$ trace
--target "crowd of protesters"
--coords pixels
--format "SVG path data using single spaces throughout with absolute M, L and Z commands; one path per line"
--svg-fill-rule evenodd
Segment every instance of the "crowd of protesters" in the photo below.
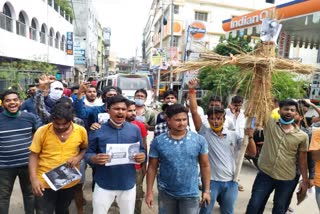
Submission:
M 143 200 L 151 209 L 154 204 L 154 183 L 157 178 L 159 214 L 179 214 L 212 213 L 214 207 L 217 203 L 222 214 L 234 213 L 238 192 L 244 190 L 235 177 L 236 168 L 239 164 L 244 138 L 248 139 L 246 154 L 254 157 L 257 152 L 254 136 L 255 128 L 246 126 L 246 117 L 243 111 L 244 99 L 235 95 L 226 109 L 220 96 L 211 96 L 206 114 L 198 104 L 195 91 L 199 82 L 195 79 L 188 81 L 189 92 L 184 95 L 184 104 L 177 104 L 178 98 L 175 91 L 166 91 L 163 96 L 162 113 L 144 105 L 148 94 L 143 88 L 135 91 L 134 100 L 129 100 L 123 96 L 121 88 L 109 86 L 97 91 L 95 83 L 84 83 L 69 89 L 61 82 L 50 76 L 42 75 L 36 85 L 30 85 L 27 99 L 22 101 L 17 91 L 7 90 L 1 96 L 0 133 L 0 213 L 5 214 L 9 212 L 10 199 L 16 177 L 19 177 L 25 213 L 50 214 L 67 214 L 72 200 L 74 200 L 79 214 L 85 213 L 83 207 L 86 202 L 83 193 L 83 186 L 87 167 L 92 167 L 92 205 L 94 214 L 106 214 L 111 207 L 116 207 L 121 214 L 140 214 Z M 317 203 L 320 208 L 320 131 L 315 128 L 320 120 L 320 109 L 308 100 L 294 100 L 289 99 L 280 101 L 264 127 L 256 127 L 263 130 L 264 142 L 258 161 L 259 170 L 253 183 L 251 197 L 248 202 L 246 214 L 262 214 L 270 194 L 274 192 L 273 214 L 283 214 L 292 212 L 290 205 L 295 189 L 299 188 L 299 195 L 303 200 L 308 188 L 315 186 Z M 82 175 L 82 179 L 72 180 L 57 190 L 53 189 L 43 175 L 64 163 L 69 168 L 77 168 Z M 137 150 L 127 157 L 133 162 L 109 164 L 116 158 L 110 147 L 136 145 Z M 311 105 L 319 115 L 311 118 L 305 116 Z M 154 140 L 147 142 L 148 131 L 154 131 Z M 146 174 L 146 187 L 143 189 L 143 181 Z

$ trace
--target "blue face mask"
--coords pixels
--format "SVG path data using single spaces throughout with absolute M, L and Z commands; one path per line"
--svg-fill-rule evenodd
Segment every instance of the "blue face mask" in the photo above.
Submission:
M 134 100 L 135 104 L 135 105 L 139 106 L 143 106 L 145 101 L 142 99 L 136 99 Z
M 288 125 L 294 123 L 294 119 L 293 119 L 289 121 L 284 120 L 281 116 L 279 120 L 281 124 Z

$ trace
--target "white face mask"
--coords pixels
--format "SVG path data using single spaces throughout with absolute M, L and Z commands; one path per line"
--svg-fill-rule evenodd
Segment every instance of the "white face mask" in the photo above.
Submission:
M 59 90 L 55 90 L 55 89 L 51 91 L 50 90 L 49 96 L 52 100 L 56 101 L 60 99 L 62 97 L 63 91 Z
M 56 101 L 61 98 L 63 94 L 63 86 L 61 82 L 57 81 L 56 81 L 50 84 L 50 91 L 49 96 L 52 100 Z M 61 88 L 62 90 L 60 90 Z M 59 89 L 56 89 L 57 88 Z

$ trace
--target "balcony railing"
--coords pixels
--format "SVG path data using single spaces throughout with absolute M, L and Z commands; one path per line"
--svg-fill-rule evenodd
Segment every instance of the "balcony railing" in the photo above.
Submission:
M 27 37 L 26 36 L 26 25 L 23 23 L 19 21 L 16 21 L 16 33 L 19 35 Z
M 42 32 L 40 32 L 40 42 L 44 44 L 46 44 L 46 34 Z
M 37 41 L 37 30 L 31 27 L 29 28 L 30 34 L 30 39 L 35 40 L 33 41 Z
M 9 17 L 2 13 L 0 13 L 0 28 L 4 29 L 10 32 L 14 32 L 12 30 L 12 24 L 13 22 L 11 17 Z

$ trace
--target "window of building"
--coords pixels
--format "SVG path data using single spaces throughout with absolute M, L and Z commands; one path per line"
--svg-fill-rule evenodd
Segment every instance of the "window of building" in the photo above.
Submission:
M 31 22 L 31 27 L 29 28 L 30 34 L 30 39 L 37 41 L 37 27 L 36 22 L 34 17 Z
M 54 31 L 52 27 L 49 32 L 49 46 L 52 46 L 53 47 L 54 33 Z
M 22 12 L 19 13 L 19 18 L 16 22 L 16 32 L 17 34 L 22 36 L 26 36 L 26 23 L 25 18 Z
M 12 25 L 13 21 L 12 20 L 12 16 L 11 11 L 7 3 L 5 5 L 4 3 L 3 9 L 3 13 L 0 13 L 0 28 L 4 29 L 8 31 L 12 32 Z
M 178 47 L 179 41 L 179 36 L 173 36 L 173 43 L 172 41 L 173 47 Z
M 44 44 L 46 44 L 46 29 L 45 24 L 42 24 L 41 28 L 40 37 L 40 42 Z
M 179 5 L 174 5 L 174 14 L 179 14 Z
M 320 49 L 318 49 L 317 58 L 317 63 L 320 63 Z
M 58 13 L 59 9 L 59 6 L 55 0 L 54 4 L 54 8 Z
M 57 32 L 55 38 L 55 48 L 59 49 L 59 46 L 60 34 L 61 33 Z
M 65 49 L 64 50 L 65 42 L 65 37 L 66 36 L 62 35 L 60 43 L 60 50 L 64 51 Z
M 195 20 L 203 21 L 207 22 L 208 20 L 208 13 L 206 12 L 197 12 L 196 10 L 195 15 Z
M 48 5 L 52 6 L 53 5 L 53 1 L 52 3 L 53 0 L 47 0 L 48 4 Z

